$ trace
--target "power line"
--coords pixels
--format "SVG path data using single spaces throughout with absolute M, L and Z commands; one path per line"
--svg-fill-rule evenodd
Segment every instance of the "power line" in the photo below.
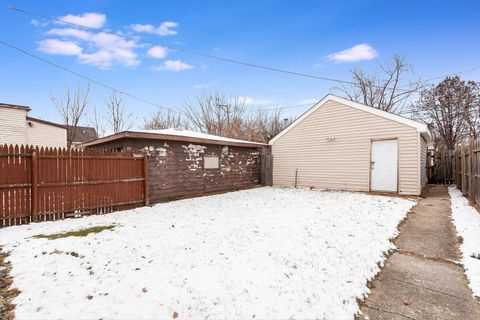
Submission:
M 96 32 L 102 32 L 120 37 L 126 39 L 130 39 L 139 42 L 152 45 L 157 45 L 176 51 L 220 61 L 241 65 L 249 67 L 296 76 L 310 78 L 320 80 L 353 85 L 357 85 L 355 82 L 310 74 L 279 68 L 262 65 L 214 55 L 206 53 L 182 48 L 162 43 L 147 40 L 124 34 L 120 34 L 101 28 L 95 28 L 88 26 L 68 21 L 58 18 L 18 8 L 11 6 L 6 7 L 6 9 L 11 11 L 42 18 L 78 27 Z M 409 91 L 405 89 L 398 89 L 396 90 Z M 372 87 L 384 88 L 380 86 L 374 86 Z
M 95 28 L 54 17 L 43 14 L 22 9 L 11 6 L 6 6 L 7 10 L 24 14 L 38 17 L 82 28 L 96 32 L 102 32 L 120 37 L 125 39 L 129 39 L 143 43 L 153 45 L 159 45 L 172 50 L 198 56 L 220 61 L 241 65 L 249 67 L 287 74 L 295 76 L 310 78 L 320 80 L 353 85 L 358 85 L 357 82 L 321 76 L 300 72 L 257 64 L 219 56 L 209 54 L 202 52 L 186 49 L 166 44 L 147 40 L 137 37 L 124 34 L 119 34 L 105 29 Z M 480 67 L 476 67 L 454 73 L 436 77 L 421 81 L 414 82 L 408 85 L 424 84 L 414 90 L 410 89 L 404 89 L 401 87 L 394 88 L 397 90 L 409 92 L 421 92 L 421 89 L 427 86 L 429 82 L 446 77 L 473 71 L 480 69 Z M 373 87 L 383 89 L 395 89 L 390 87 L 384 88 L 383 86 L 371 85 Z
M 354 85 L 358 85 L 356 82 L 320 76 L 266 66 L 208 54 L 200 52 L 177 47 L 147 40 L 140 39 L 136 37 L 122 34 L 118 34 L 105 29 L 95 28 L 67 21 L 42 14 L 8 6 L 7 10 L 51 20 L 97 32 L 102 32 L 124 38 L 129 39 L 143 43 L 154 45 L 159 45 L 167 48 L 173 50 L 203 57 L 242 65 L 271 71 L 321 80 Z M 161 106 L 155 103 L 131 94 L 125 91 L 114 88 L 114 87 L 98 81 L 36 55 L 0 40 L 0 43 L 11 48 L 19 51 L 26 55 L 63 70 L 98 85 L 117 92 L 136 100 L 156 107 L 181 114 L 186 114 L 183 112 L 166 107 Z M 480 67 L 473 68 L 449 74 L 411 83 L 410 85 L 425 83 L 414 90 L 398 88 L 396 90 L 415 92 L 421 92 L 421 89 L 427 86 L 429 82 L 449 76 L 452 76 L 480 69 Z M 273 110 L 293 108 L 309 106 L 311 104 L 304 104 L 282 107 L 278 107 L 267 109 L 259 109 L 246 112 L 270 111 Z M 372 87 L 380 88 L 384 89 L 383 86 L 372 85 Z M 386 87 L 386 89 L 394 89 Z
M 430 82 L 434 80 L 442 79 L 446 77 L 449 77 L 458 75 L 474 71 L 480 70 L 480 67 L 476 67 L 468 69 L 467 69 L 449 74 L 441 76 L 439 76 L 422 81 L 423 82 Z
M 28 56 L 50 65 L 57 68 L 100 86 L 106 88 L 110 90 L 115 91 L 140 102 L 151 105 L 158 108 L 177 113 L 181 114 L 186 115 L 184 112 L 165 107 L 150 101 L 134 95 L 127 92 L 123 90 L 118 89 L 114 87 L 84 75 L 46 59 L 20 48 L 16 46 L 0 40 L 0 44 L 10 48 L 18 51 Z M 270 111 L 281 110 L 293 108 L 306 107 L 313 105 L 311 104 L 300 104 L 298 105 L 294 105 L 282 107 L 277 107 L 265 109 L 261 109 L 245 111 L 248 113 Z M 473 68 L 465 70 L 450 74 L 450 76 L 472 71 L 480 69 L 480 68 Z M 444 76 L 440 76 L 433 78 L 429 79 L 421 82 L 434 80 L 446 77 Z
M 303 104 L 293 105 L 281 107 L 281 106 L 264 109 L 260 109 L 244 111 L 247 113 L 261 112 L 268 111 L 272 111 L 288 109 L 292 108 L 309 107 L 310 107 L 316 103 L 311 103 L 313 104 Z
M 166 107 L 160 105 L 150 101 L 129 93 L 123 90 L 118 89 L 114 87 L 84 75 L 63 66 L 34 54 L 18 47 L 9 43 L 0 40 L 0 44 L 10 48 L 18 51 L 30 57 L 38 60 L 57 68 L 81 78 L 97 85 L 119 93 L 123 95 L 131 98 L 140 102 L 154 106 L 161 109 L 178 113 L 183 114 L 183 112 L 179 111 Z
M 110 90 L 114 91 L 138 101 L 158 108 L 177 113 L 184 115 L 186 115 L 185 112 L 166 107 L 160 105 L 145 99 L 129 93 L 123 90 L 118 89 L 112 86 L 99 81 L 87 76 L 86 76 L 68 68 L 46 59 L 4 41 L 0 39 L 0 44 L 10 48 L 18 51 L 30 57 L 38 60 L 61 70 L 72 74 L 85 80 Z M 261 109 L 245 111 L 248 113 L 253 112 L 261 112 L 266 111 L 281 110 L 291 108 L 311 106 L 311 104 L 303 104 L 299 105 L 295 105 L 282 107 L 271 108 L 267 109 Z

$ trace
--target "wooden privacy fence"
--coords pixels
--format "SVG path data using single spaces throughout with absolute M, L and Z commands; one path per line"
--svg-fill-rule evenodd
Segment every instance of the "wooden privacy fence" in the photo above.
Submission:
M 44 148 L 9 146 L 0 146 L 0 227 L 28 223 L 32 221 L 41 221 L 63 219 L 70 216 L 89 214 L 99 214 L 131 208 L 148 203 L 147 158 L 143 155 L 137 156 L 133 154 L 122 152 L 110 152 L 99 150 L 91 150 Z
M 446 150 L 442 150 L 440 151 L 429 151 L 427 155 L 427 165 L 428 177 L 429 183 L 438 184 L 450 184 L 454 183 L 455 179 L 453 171 L 454 151 Z
M 273 157 L 269 148 L 262 148 L 261 160 L 260 177 L 260 183 L 265 186 L 272 186 L 273 184 Z
M 432 182 L 437 183 L 454 183 L 470 201 L 473 205 L 480 205 L 480 140 L 470 141 L 469 145 L 457 147 L 454 151 L 440 151 L 436 152 L 435 157 L 434 173 Z
M 480 205 L 480 140 L 474 140 L 469 145 L 460 147 L 454 150 L 452 157 L 453 157 L 452 164 L 452 172 L 455 183 L 465 196 L 468 197 L 471 203 L 476 205 Z

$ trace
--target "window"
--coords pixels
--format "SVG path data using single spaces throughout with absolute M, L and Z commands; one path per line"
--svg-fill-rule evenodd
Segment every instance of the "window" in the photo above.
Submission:
M 204 156 L 204 169 L 218 169 L 219 167 L 219 160 L 218 156 Z

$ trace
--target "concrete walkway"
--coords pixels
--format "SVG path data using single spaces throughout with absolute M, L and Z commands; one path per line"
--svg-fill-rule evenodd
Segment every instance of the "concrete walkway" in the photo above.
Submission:
M 372 284 L 372 291 L 368 298 L 362 303 L 361 308 L 363 314 L 362 319 L 449 319 L 476 320 L 480 319 L 480 303 L 473 298 L 462 266 L 455 263 L 460 257 L 455 229 L 451 221 L 451 212 L 449 194 L 446 186 L 431 186 L 426 189 L 424 196 L 409 214 L 405 223 L 401 228 L 401 232 L 395 243 L 399 250 L 389 257 L 383 269 Z

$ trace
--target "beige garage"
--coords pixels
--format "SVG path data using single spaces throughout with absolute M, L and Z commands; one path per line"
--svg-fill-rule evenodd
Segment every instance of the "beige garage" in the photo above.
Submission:
M 412 195 L 419 195 L 427 181 L 426 172 L 426 160 L 427 146 L 431 139 L 431 134 L 426 125 L 400 116 L 332 95 L 328 95 L 270 141 L 273 158 L 273 186 L 295 186 L 337 190 L 389 192 Z

